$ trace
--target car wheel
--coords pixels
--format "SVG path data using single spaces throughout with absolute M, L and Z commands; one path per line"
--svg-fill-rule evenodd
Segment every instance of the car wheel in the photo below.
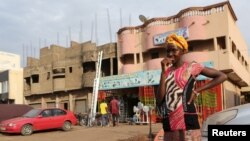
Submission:
M 21 130 L 21 134 L 25 136 L 27 135 L 31 135 L 33 132 L 33 126 L 29 124 L 24 124 L 26 125 L 23 125 Z
M 67 121 L 65 121 L 62 128 L 65 132 L 66 131 L 71 130 L 72 125 L 71 122 Z

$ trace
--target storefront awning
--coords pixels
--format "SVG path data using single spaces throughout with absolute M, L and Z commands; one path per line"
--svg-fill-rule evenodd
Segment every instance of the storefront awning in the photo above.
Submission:
M 144 86 L 153 85 L 159 85 L 161 70 L 150 70 L 148 71 L 143 71 L 129 74 L 117 75 L 104 77 L 100 78 L 100 81 L 99 90 L 107 90 L 116 89 L 127 88 Z M 213 67 L 213 62 L 203 62 L 202 64 L 207 67 Z M 209 79 L 204 76 L 200 75 L 196 78 L 199 80 L 204 80 Z
M 248 87 L 242 87 L 241 90 L 242 93 L 246 93 L 250 94 L 250 86 L 246 86 Z

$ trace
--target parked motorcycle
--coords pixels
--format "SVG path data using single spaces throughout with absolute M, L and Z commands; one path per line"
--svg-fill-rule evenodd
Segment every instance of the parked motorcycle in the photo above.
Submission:
M 78 121 L 78 125 L 83 126 L 87 126 L 88 124 L 88 114 L 79 113 L 75 114 L 75 115 Z

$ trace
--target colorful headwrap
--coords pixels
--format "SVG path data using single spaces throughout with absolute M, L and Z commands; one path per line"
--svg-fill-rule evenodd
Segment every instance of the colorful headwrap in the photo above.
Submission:
M 188 48 L 188 44 L 186 40 L 183 36 L 179 36 L 174 33 L 172 35 L 171 33 L 168 37 L 167 35 L 166 42 L 166 44 L 173 44 L 177 46 L 182 49 L 186 50 L 187 52 Z

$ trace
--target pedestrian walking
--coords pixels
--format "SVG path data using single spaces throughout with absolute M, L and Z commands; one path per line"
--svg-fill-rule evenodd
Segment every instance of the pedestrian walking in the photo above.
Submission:
M 100 109 L 102 124 L 102 126 L 106 126 L 108 123 L 107 124 L 108 120 L 108 106 L 105 100 L 104 98 L 100 104 Z
M 119 102 L 114 95 L 113 98 L 110 102 L 110 111 L 112 115 L 112 118 L 113 126 L 116 126 L 118 124 L 119 110 Z

